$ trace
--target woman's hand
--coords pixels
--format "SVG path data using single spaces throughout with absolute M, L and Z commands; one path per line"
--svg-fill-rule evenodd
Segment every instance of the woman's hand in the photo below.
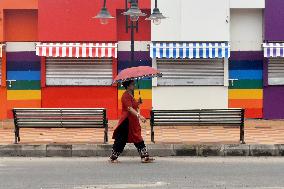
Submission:
M 139 111 L 140 112 L 139 108 L 138 111 L 135 110 L 131 107 L 128 108 L 128 109 L 130 113 L 136 116 L 137 116 L 138 120 L 139 119 L 144 123 L 146 123 L 147 119 L 146 121 L 146 118 L 141 115 L 140 115 Z
M 138 104 L 141 105 L 143 102 L 142 98 L 140 97 L 138 100 Z
M 140 115 L 139 117 L 142 122 L 145 123 L 146 123 L 147 119 L 146 121 L 146 118 Z

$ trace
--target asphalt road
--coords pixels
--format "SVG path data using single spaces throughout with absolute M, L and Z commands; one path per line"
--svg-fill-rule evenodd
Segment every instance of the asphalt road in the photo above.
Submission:
M 120 164 L 111 164 L 106 161 L 106 158 L 0 158 L 0 189 L 103 189 L 140 188 L 152 188 L 156 189 L 173 188 L 192 188 L 196 189 L 211 188 L 219 188 L 223 189 L 234 188 L 259 189 L 284 189 L 284 158 L 251 158 L 247 157 L 229 158 L 178 158 L 174 157 L 170 158 L 157 158 L 156 162 L 152 164 L 141 164 L 138 158 L 131 158 L 123 157 Z

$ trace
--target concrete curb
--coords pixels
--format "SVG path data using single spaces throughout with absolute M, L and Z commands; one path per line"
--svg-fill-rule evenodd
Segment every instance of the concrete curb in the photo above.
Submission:
M 284 156 L 284 145 L 266 145 L 256 144 L 250 145 L 244 144 L 226 145 L 228 144 L 205 145 L 194 145 L 172 144 L 150 144 L 146 146 L 148 147 L 149 153 L 153 156 L 165 157 L 170 156 L 205 156 L 203 157 L 212 156 Z M 96 144 L 72 144 L 60 145 L 56 144 L 36 145 L 32 145 L 20 144 L 14 145 L 0 145 L 0 157 L 108 157 L 111 151 L 112 145 Z M 138 153 L 134 146 L 135 145 L 127 145 L 124 152 L 123 152 L 122 156 L 138 156 Z

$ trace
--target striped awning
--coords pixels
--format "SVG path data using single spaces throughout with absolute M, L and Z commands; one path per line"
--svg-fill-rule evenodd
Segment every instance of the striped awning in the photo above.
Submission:
M 78 57 L 76 58 L 83 57 L 97 57 L 101 58 L 106 57 L 117 57 L 117 43 L 40 43 L 36 45 L 36 55 L 46 57 Z
M 4 44 L 0 44 L 0 59 L 2 57 Z
M 284 57 L 284 43 L 265 43 L 263 44 L 264 52 L 264 57 L 268 57 L 266 58 L 273 57 Z
M 153 42 L 150 46 L 150 56 L 153 58 L 190 58 L 190 59 L 194 58 L 198 59 L 199 58 L 229 58 L 230 54 L 230 46 L 228 42 L 224 42 L 214 43 L 213 42 L 207 43 L 191 43 L 187 42 L 171 43 L 157 42 Z

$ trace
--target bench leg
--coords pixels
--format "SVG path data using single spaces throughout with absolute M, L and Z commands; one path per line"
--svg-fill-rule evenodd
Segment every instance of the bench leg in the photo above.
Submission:
M 244 125 L 241 125 L 240 128 L 240 142 L 241 144 L 245 144 L 244 135 Z
M 14 133 L 15 131 L 15 142 L 13 143 L 18 144 L 19 140 L 20 142 L 19 132 L 19 128 L 15 128 Z
M 108 127 L 105 127 L 104 136 L 104 142 L 105 144 L 108 143 Z
M 155 143 L 154 136 L 154 129 L 152 125 L 151 127 L 151 142 Z
M 19 143 L 17 141 L 17 135 L 15 130 L 15 139 L 14 144 L 15 144 Z

